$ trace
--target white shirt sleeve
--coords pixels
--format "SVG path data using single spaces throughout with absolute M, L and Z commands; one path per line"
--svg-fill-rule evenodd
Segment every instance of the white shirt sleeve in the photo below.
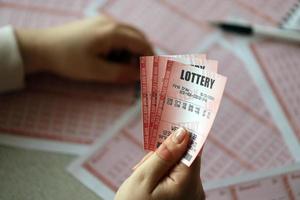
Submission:
M 15 37 L 14 31 L 12 27 L 10 26 L 7 26 L 0 28 L 0 93 L 6 92 L 23 88 L 24 86 L 24 71 L 22 59 L 19 50 L 16 38 Z

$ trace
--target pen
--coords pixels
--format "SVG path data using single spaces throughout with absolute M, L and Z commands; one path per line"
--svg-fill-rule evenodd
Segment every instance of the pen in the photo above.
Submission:
M 271 38 L 278 39 L 290 42 L 299 43 L 300 43 L 300 32 L 272 27 L 259 25 L 252 25 L 244 23 L 238 22 L 225 22 L 219 21 L 221 22 L 212 22 L 211 24 L 227 32 L 231 32 L 243 35 L 255 36 Z

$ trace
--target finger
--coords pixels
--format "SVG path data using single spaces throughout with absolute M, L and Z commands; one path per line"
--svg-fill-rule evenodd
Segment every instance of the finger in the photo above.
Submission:
M 175 181 L 181 183 L 186 181 L 190 181 L 192 179 L 199 179 L 200 175 L 201 163 L 201 159 L 203 147 L 200 152 L 193 162 L 191 166 L 189 167 L 182 163 L 179 163 L 173 170 L 170 174 L 170 177 Z
M 145 161 L 155 152 L 150 151 L 152 152 L 147 153 L 142 159 L 142 160 L 137 163 L 132 169 L 134 172 L 143 162 L 144 164 L 144 160 Z
M 99 45 L 97 45 L 100 49 L 100 51 L 103 51 L 107 53 L 112 50 L 115 49 L 125 49 L 132 53 L 134 55 L 153 55 L 153 51 L 149 41 L 140 35 L 140 33 L 136 31 L 125 26 L 122 26 L 118 24 L 119 25 L 112 26 L 111 31 L 107 31 L 106 36 L 103 36 L 103 32 L 100 32 L 99 42 L 98 40 Z
M 166 176 L 171 168 L 178 163 L 186 151 L 189 140 L 189 136 L 186 130 L 182 128 L 179 128 L 169 136 L 151 156 L 135 171 L 147 179 L 149 188 L 154 188 L 162 178 Z
M 179 163 L 174 169 L 171 173 L 170 176 L 177 182 L 182 182 L 191 178 L 191 177 L 195 177 L 199 178 L 200 176 L 201 161 L 201 157 L 199 156 L 197 156 L 190 167 L 189 167 L 182 163 Z
M 120 48 L 127 49 L 131 52 L 136 55 L 153 55 L 153 52 L 152 47 L 150 44 L 146 39 L 138 37 L 136 33 L 126 30 L 121 30 L 117 32 L 114 37 L 115 42 L 113 48 Z
M 128 39 L 132 39 L 133 42 L 135 42 L 137 43 L 132 45 L 133 48 L 129 50 L 131 50 L 134 52 L 140 48 L 142 49 L 146 49 L 145 50 L 140 52 L 147 53 L 146 55 L 150 55 L 148 54 L 151 53 L 153 54 L 152 47 L 144 34 L 139 30 L 131 26 L 123 24 L 120 24 L 117 28 L 116 32 L 115 33 L 119 34 L 120 37 L 127 37 Z M 125 44 L 130 43 L 130 42 L 123 41 L 124 43 Z
M 77 68 L 81 70 L 75 71 L 74 69 L 72 74 L 77 80 L 94 81 L 98 81 L 110 83 L 128 83 L 133 82 L 139 79 L 139 70 L 129 65 L 111 62 L 108 62 L 99 58 L 95 57 L 92 58 L 88 59 L 86 59 L 85 66 L 77 67 Z
M 205 194 L 202 183 L 200 176 L 201 166 L 201 162 L 202 154 L 203 146 L 199 154 L 196 158 L 193 163 L 190 167 L 191 168 L 189 172 L 189 170 L 183 171 L 187 174 L 182 178 L 186 179 L 182 181 L 189 182 L 190 182 L 190 180 L 194 179 L 195 183 L 200 183 L 195 185 L 200 186 L 196 188 L 197 192 L 198 192 L 198 196 L 202 198 L 200 199 L 205 199 Z
M 136 28 L 132 26 L 127 24 L 122 23 L 121 22 L 120 27 L 129 31 L 132 31 L 133 34 L 135 34 L 139 35 L 140 38 L 143 39 L 147 40 L 147 38 L 145 34 L 143 32 Z

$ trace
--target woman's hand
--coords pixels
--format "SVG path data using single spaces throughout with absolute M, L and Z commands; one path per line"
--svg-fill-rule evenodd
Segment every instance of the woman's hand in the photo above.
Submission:
M 16 30 L 16 35 L 24 62 L 25 70 L 27 74 L 41 71 L 45 71 L 69 78 L 79 80 L 97 81 L 106 82 L 131 82 L 139 79 L 138 67 L 138 56 L 143 55 L 149 55 L 153 54 L 151 46 L 143 33 L 132 27 L 127 25 L 118 23 L 107 17 L 103 16 L 87 19 L 67 24 L 62 26 L 44 29 L 20 30 Z
M 201 200 L 205 199 L 205 195 L 202 186 L 200 178 L 200 157 L 198 157 L 189 168 L 180 162 L 180 160 L 186 151 L 189 140 L 189 136 L 185 130 L 180 128 L 168 137 L 162 145 L 158 148 L 156 152 L 147 154 L 137 166 L 132 174 L 120 187 L 116 195 L 115 200 Z

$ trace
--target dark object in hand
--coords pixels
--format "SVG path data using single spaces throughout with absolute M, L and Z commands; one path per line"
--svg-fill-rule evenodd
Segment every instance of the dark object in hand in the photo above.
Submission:
M 134 66 L 138 65 L 139 61 L 139 55 L 133 53 L 125 49 L 115 49 L 111 51 L 110 51 L 106 57 L 106 58 L 108 61 L 120 63 L 134 65 Z

